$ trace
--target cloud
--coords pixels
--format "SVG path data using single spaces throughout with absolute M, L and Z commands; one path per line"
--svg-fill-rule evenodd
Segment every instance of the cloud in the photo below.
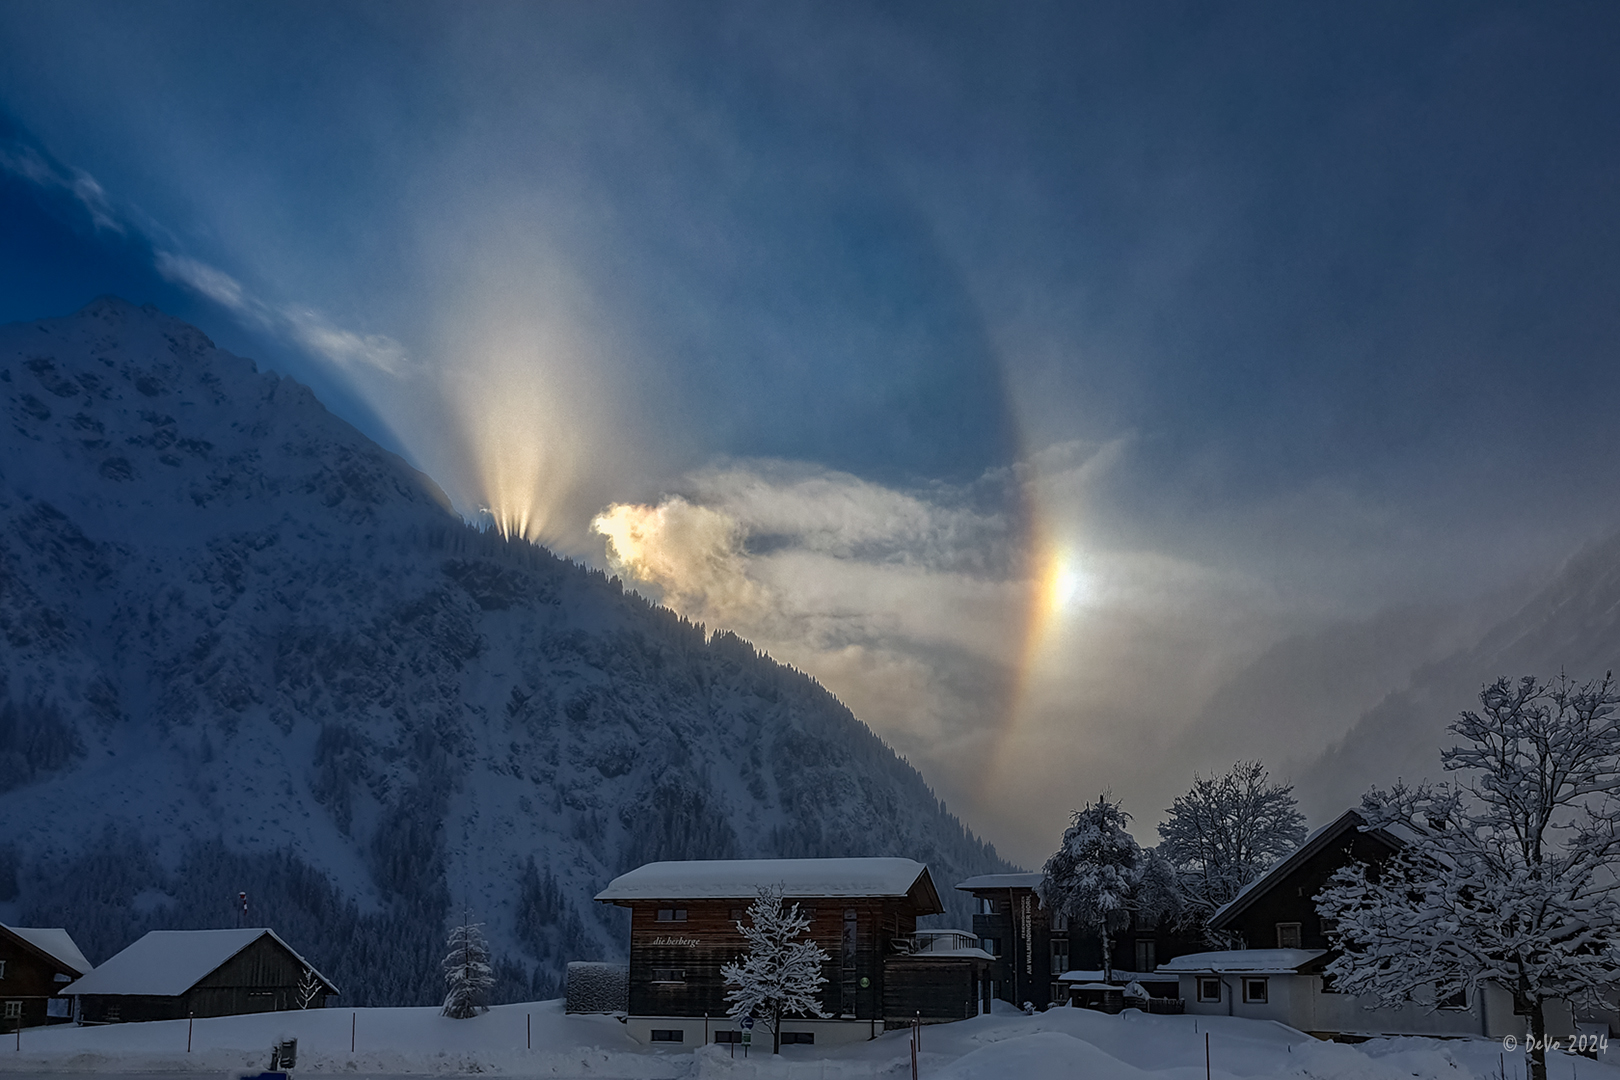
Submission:
M 277 308 L 252 295 L 236 278 L 216 267 L 191 256 L 158 247 L 148 234 L 145 239 L 151 246 L 153 267 L 164 279 L 183 286 L 217 304 L 256 329 L 269 331 L 350 373 L 371 368 L 393 376 L 407 375 L 412 365 L 401 343 L 385 335 L 361 333 L 338 326 L 310 306 L 289 304 Z M 100 182 L 82 169 L 59 167 L 34 147 L 15 142 L 0 145 L 0 168 L 39 187 L 67 192 L 82 206 L 97 229 L 124 234 L 131 230 L 119 217 Z M 164 230 L 155 225 L 145 232 Z
M 1227 674 L 1248 662 L 1274 634 L 1266 591 L 1245 576 L 1162 551 L 1116 547 L 1084 527 L 1086 502 L 1128 457 L 1128 443 L 1056 445 L 963 486 L 935 484 L 907 491 L 798 462 L 735 461 L 693 473 L 655 503 L 613 503 L 592 521 L 611 567 L 629 583 L 711 629 L 733 629 L 781 660 L 812 673 L 916 765 L 971 822 L 1001 839 L 1014 856 L 1034 864 L 1071 807 L 1117 780 L 1166 776 L 1180 767 L 1154 756 L 1151 748 L 1180 729 Z
M 79 169 L 61 170 L 32 147 L 13 142 L 0 147 L 0 168 L 41 187 L 58 189 L 71 194 L 89 215 L 95 228 L 122 234 L 127 230 L 114 213 L 102 187 L 91 175 Z
M 184 285 L 234 312 L 241 313 L 259 309 L 259 304 L 250 305 L 239 282 L 224 272 L 192 258 L 159 249 L 154 256 L 154 266 L 165 279 Z
M 399 342 L 385 335 L 359 333 L 333 325 L 315 310 L 305 307 L 288 306 L 281 309 L 279 315 L 291 338 L 308 350 L 347 370 L 370 368 L 395 376 L 406 375 L 411 363 L 405 350 Z

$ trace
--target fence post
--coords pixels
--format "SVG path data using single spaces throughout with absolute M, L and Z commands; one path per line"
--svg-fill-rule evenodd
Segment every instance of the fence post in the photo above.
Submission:
M 194 1020 L 194 1010 L 188 1014 L 188 1030 L 187 1053 L 192 1053 L 192 1040 Z
M 526 1049 L 532 1050 L 532 1014 L 526 1012 Z
M 1210 1080 L 1211 1073 L 1210 1056 L 1210 1038 L 1209 1033 L 1204 1033 L 1204 1037 L 1206 1053 L 1206 1080 Z
M 351 1054 L 355 1053 L 355 1037 L 357 1012 L 351 1012 Z

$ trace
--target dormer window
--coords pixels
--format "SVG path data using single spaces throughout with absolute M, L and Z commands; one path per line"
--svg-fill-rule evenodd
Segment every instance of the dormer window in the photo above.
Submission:
M 657 910 L 656 922 L 687 922 L 687 908 L 661 908 Z

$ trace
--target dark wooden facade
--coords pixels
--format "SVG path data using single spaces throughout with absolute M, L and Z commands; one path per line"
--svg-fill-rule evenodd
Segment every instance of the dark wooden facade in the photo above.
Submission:
M 65 985 L 84 974 L 5 927 L 0 926 L 0 1031 L 13 1032 L 20 1027 L 39 1026 L 68 1017 L 48 1017 L 49 1003 Z
M 786 900 L 811 918 L 805 937 L 827 953 L 821 1001 L 827 1019 L 857 1022 L 870 1031 L 914 1021 L 943 1022 L 974 1014 L 981 999 L 988 1003 L 987 959 L 968 941 L 917 933 L 918 916 L 942 913 L 943 907 L 924 866 L 912 863 L 916 875 L 909 888 L 891 879 L 882 888 L 899 895 L 806 895 L 802 888 Z M 628 1008 L 629 1017 L 710 1018 L 720 1022 L 729 1012 L 722 966 L 742 960 L 749 946 L 737 923 L 746 923 L 754 895 L 733 897 L 624 895 L 611 886 L 597 899 L 630 909 Z M 700 870 L 687 892 L 713 892 Z
M 80 994 L 79 1019 L 85 1023 L 109 1023 L 250 1014 L 299 1008 L 298 988 L 306 970 L 305 962 L 276 938 L 265 933 L 178 995 L 134 994 Z M 324 1007 L 327 995 L 338 991 L 322 979 L 323 992 L 316 995 L 310 1007 Z
M 994 997 L 1020 1006 L 1027 1002 L 1042 1010 L 1052 1003 L 1067 1004 L 1070 991 L 1058 981 L 1066 971 L 1099 971 L 1103 968 L 1100 936 L 1093 931 L 1076 931 L 1042 905 L 1036 892 L 1041 874 L 1004 874 L 971 879 L 956 887 L 972 894 L 979 903 L 972 929 L 996 959 L 991 969 Z M 1171 926 L 1141 927 L 1134 925 L 1112 936 L 1112 966 L 1116 971 L 1149 973 L 1160 963 L 1205 947 L 1199 937 L 1182 933 Z M 1174 978 L 1165 983 L 1173 988 Z
M 1313 835 L 1301 849 L 1266 872 L 1240 896 L 1214 915 L 1210 928 L 1238 936 L 1240 948 L 1259 949 L 1289 948 L 1330 949 L 1314 900 L 1336 870 L 1354 860 L 1376 865 L 1398 851 L 1402 842 L 1381 830 L 1363 831 L 1365 820 L 1352 809 Z
M 746 940 L 736 927 L 753 898 L 677 900 L 625 903 L 632 910 L 629 973 L 629 1012 L 633 1015 L 724 1017 L 727 1009 L 721 966 L 738 960 L 746 950 Z M 809 898 L 794 900 L 803 912 L 814 912 L 805 939 L 814 941 L 829 955 L 821 1006 L 833 1017 L 868 1020 L 885 1016 L 885 960 L 896 940 L 909 938 L 916 933 L 917 914 L 910 900 L 889 898 Z M 660 910 L 682 912 L 684 919 L 677 921 L 657 918 Z

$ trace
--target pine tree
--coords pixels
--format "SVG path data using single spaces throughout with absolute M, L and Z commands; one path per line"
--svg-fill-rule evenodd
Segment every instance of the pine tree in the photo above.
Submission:
M 1103 794 L 1096 804 L 1075 812 L 1058 851 L 1047 862 L 1039 892 L 1044 905 L 1067 916 L 1077 929 L 1097 931 L 1102 949 L 1104 981 L 1113 980 L 1112 952 L 1115 935 L 1129 926 L 1134 918 L 1145 925 L 1155 925 L 1164 918 L 1180 914 L 1181 902 L 1173 868 L 1152 849 L 1143 850 L 1126 828 L 1131 817 Z
M 447 940 L 448 952 L 441 964 L 448 990 L 443 1004 L 442 1015 L 458 1019 L 469 1018 L 486 1011 L 489 993 L 494 983 L 489 949 L 480 928 L 481 924 L 471 922 L 470 915 L 464 915 L 463 923 L 451 929 Z
M 780 1053 L 780 1024 L 783 1016 L 800 1014 L 828 1017 L 819 1000 L 819 989 L 828 981 L 822 970 L 831 957 L 814 942 L 796 940 L 810 926 L 810 919 L 802 914 L 797 904 L 785 906 L 782 886 L 771 886 L 760 889 L 757 897 L 748 910 L 747 921 L 735 924 L 750 944 L 748 952 L 735 963 L 723 965 L 722 975 L 728 988 L 729 1015 L 733 1022 L 750 1015 L 768 1024 L 773 1034 L 773 1053 Z
M 1530 1026 L 1530 1072 L 1534 1080 L 1546 1080 L 1546 1006 L 1549 1001 L 1595 1004 L 1620 981 L 1620 884 L 1614 871 L 1620 852 L 1620 693 L 1610 677 L 1582 685 L 1524 677 L 1516 686 L 1503 678 L 1481 690 L 1481 712 L 1464 712 L 1449 729 L 1467 742 L 1442 753 L 1444 769 L 1472 774 L 1470 783 L 1370 792 L 1362 801 L 1367 825 L 1410 837 L 1404 849 L 1375 868 L 1357 863 L 1341 869 L 1317 899 L 1319 912 L 1340 955 L 1327 969 L 1342 992 L 1369 995 L 1390 1006 L 1416 999 L 1437 1002 L 1492 982 L 1506 989 Z

